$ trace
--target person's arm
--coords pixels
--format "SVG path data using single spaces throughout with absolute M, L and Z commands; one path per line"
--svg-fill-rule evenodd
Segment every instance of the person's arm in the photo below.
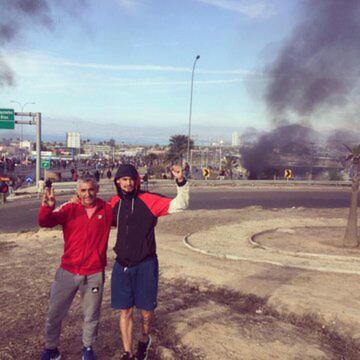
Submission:
M 189 202 L 189 185 L 187 181 L 183 175 L 181 167 L 176 165 L 177 166 L 173 166 L 172 170 L 177 186 L 177 196 L 172 199 L 157 194 L 153 194 L 149 193 L 143 195 L 143 199 L 153 214 L 157 217 L 164 216 L 170 214 L 179 212 L 184 210 L 188 208 Z
M 56 199 L 55 201 L 55 196 L 53 188 L 46 188 L 39 211 L 38 216 L 38 222 L 40 227 L 52 228 L 57 225 L 64 224 L 66 220 L 67 215 L 64 206 L 62 206 L 55 210 Z
M 117 195 L 113 197 L 108 201 L 108 203 L 111 207 L 112 211 L 112 225 L 110 226 L 116 227 L 117 225 L 117 215 L 114 211 L 114 208 L 119 201 L 120 199 L 118 195 Z M 119 205 L 120 207 L 120 204 Z
M 189 184 L 185 178 L 182 182 L 178 182 L 176 179 L 177 187 L 177 196 L 171 200 L 168 211 L 169 214 L 180 212 L 188 208 L 189 204 Z

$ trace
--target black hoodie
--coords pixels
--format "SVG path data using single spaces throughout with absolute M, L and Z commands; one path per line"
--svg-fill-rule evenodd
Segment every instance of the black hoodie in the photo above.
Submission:
M 117 256 L 116 260 L 124 267 L 128 267 L 136 265 L 148 258 L 156 256 L 156 248 L 154 228 L 157 223 L 157 218 L 168 214 L 170 204 L 172 199 L 154 193 L 146 192 L 140 190 L 140 177 L 135 168 L 131 165 L 121 165 L 118 170 L 114 180 L 118 194 L 109 201 L 113 211 L 114 226 L 116 223 L 117 229 L 117 238 L 114 250 Z M 130 176 L 135 182 L 135 188 L 133 192 L 129 193 L 124 193 L 116 183 L 119 177 Z

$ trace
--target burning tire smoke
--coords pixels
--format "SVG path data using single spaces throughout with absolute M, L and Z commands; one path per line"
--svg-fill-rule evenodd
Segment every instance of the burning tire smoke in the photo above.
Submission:
M 249 179 L 272 179 L 275 175 L 279 175 L 279 171 L 286 165 L 282 163 L 284 155 L 295 158 L 301 158 L 301 162 L 304 167 L 310 167 L 314 160 L 314 145 L 316 142 L 316 133 L 312 128 L 297 124 L 290 124 L 280 126 L 270 132 L 260 135 L 256 142 L 242 149 L 242 164 L 250 173 Z
M 360 0 L 304 0 L 304 10 L 302 22 L 295 29 L 292 35 L 283 46 L 278 57 L 272 65 L 268 67 L 267 72 L 271 79 L 266 90 L 265 99 L 272 114 L 276 117 L 290 113 L 300 115 L 309 115 L 316 111 L 327 109 L 335 105 L 346 105 L 349 96 L 359 83 L 360 67 L 360 43 L 359 39 L 360 27 Z
M 314 115 L 326 115 L 338 105 L 345 107 L 353 94 L 358 90 L 360 70 L 360 43 L 359 39 L 360 27 L 360 0 L 302 0 L 303 10 L 302 20 L 282 47 L 279 54 L 273 63 L 266 68 L 266 74 L 269 79 L 265 92 L 265 100 L 269 111 L 274 119 L 275 130 L 258 137 L 257 141 L 242 150 L 243 166 L 249 170 L 251 178 L 271 178 L 276 171 L 290 162 L 296 162 L 298 166 L 311 169 L 319 147 L 320 136 L 308 126 L 303 126 L 298 124 L 286 125 L 281 124 L 281 120 L 295 116 L 303 122 L 305 118 Z M 355 134 L 354 127 L 352 127 L 354 135 L 349 137 L 347 131 L 335 130 L 326 142 L 326 146 L 336 150 L 344 150 L 342 143 L 359 141 L 359 134 Z

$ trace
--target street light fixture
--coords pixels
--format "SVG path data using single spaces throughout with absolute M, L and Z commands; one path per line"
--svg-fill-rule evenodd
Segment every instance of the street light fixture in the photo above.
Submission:
M 24 112 L 24 109 L 26 105 L 32 105 L 36 103 L 34 102 L 29 102 L 22 104 L 20 102 L 13 100 L 11 100 L 10 103 L 15 103 L 19 105 L 21 109 L 21 112 Z M 22 145 L 23 137 L 23 124 L 21 124 L 21 133 L 20 142 Z
M 193 66 L 192 72 L 191 87 L 190 103 L 189 118 L 188 136 L 187 153 L 187 161 L 191 169 L 190 158 L 190 146 L 191 128 L 191 124 L 192 106 L 193 89 L 193 85 L 195 66 L 197 61 L 200 57 L 200 55 L 197 55 L 194 61 Z

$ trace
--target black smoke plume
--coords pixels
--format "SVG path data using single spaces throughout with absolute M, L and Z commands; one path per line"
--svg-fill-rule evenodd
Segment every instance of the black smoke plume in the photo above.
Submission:
M 271 179 L 275 177 L 282 176 L 281 173 L 289 160 L 295 162 L 299 165 L 310 168 L 314 161 L 315 154 L 314 147 L 316 142 L 317 134 L 312 128 L 297 124 L 290 124 L 280 126 L 270 132 L 260 135 L 256 142 L 243 147 L 241 151 L 242 159 L 242 166 L 248 170 L 250 179 Z M 285 157 L 288 160 L 284 161 Z
M 86 4 L 87 0 L 0 0 L 0 51 L 8 44 L 20 38 L 25 33 L 36 27 L 42 27 L 50 30 L 54 28 L 58 15 L 62 12 L 73 16 L 77 16 L 81 10 Z M 14 76 L 13 72 L 4 59 L 0 59 L 0 87 L 14 84 Z
M 0 88 L 5 86 L 9 86 L 14 85 L 14 79 L 13 74 L 11 70 L 7 64 L 0 58 Z
M 345 129 L 337 129 L 332 132 L 327 139 L 327 143 L 326 141 L 328 147 L 336 150 L 341 153 L 344 153 L 345 149 L 344 145 L 346 145 L 350 147 L 350 148 L 360 144 L 360 133 L 359 131 L 357 132 L 353 130 L 352 131 Z
M 292 35 L 283 46 L 278 57 L 272 65 L 268 67 L 267 74 L 271 79 L 266 90 L 265 97 L 269 109 L 276 117 L 289 112 L 301 115 L 308 115 L 316 111 L 336 105 L 346 105 L 349 96 L 359 83 L 360 67 L 360 0 L 303 0 L 303 19 L 295 29 Z

